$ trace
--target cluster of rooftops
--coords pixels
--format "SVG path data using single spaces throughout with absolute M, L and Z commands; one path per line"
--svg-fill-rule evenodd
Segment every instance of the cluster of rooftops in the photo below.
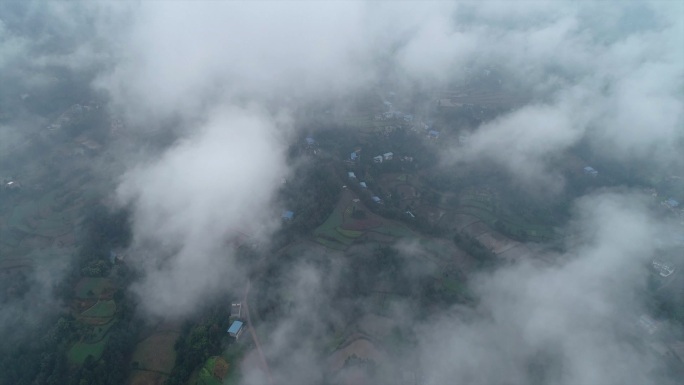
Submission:
M 371 198 L 374 202 L 380 204 L 382 203 L 382 199 L 375 195 L 372 195 Z M 350 171 L 349 170 L 348 175 L 349 179 L 355 180 L 357 178 L 354 172 Z M 367 189 L 368 187 L 365 181 L 361 181 L 360 183 L 359 181 L 359 186 L 364 189 Z
M 598 175 L 598 171 L 594 169 L 594 168 L 590 166 L 586 166 L 583 170 L 586 175 L 596 176 Z
M 383 161 L 387 161 L 392 160 L 394 155 L 393 152 L 389 152 L 373 157 L 373 161 L 376 163 L 382 163 Z M 350 157 L 349 159 L 353 162 L 357 161 L 360 157 L 359 152 L 361 150 L 356 150 L 350 153 Z
M 658 272 L 660 276 L 665 277 L 667 277 L 671 275 L 675 271 L 675 267 L 670 264 L 661 261 L 655 260 L 653 260 L 652 264 L 654 269 Z

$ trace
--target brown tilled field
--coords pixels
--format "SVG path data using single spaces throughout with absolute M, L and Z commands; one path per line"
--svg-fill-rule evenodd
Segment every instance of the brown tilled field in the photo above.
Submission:
M 132 361 L 138 362 L 139 368 L 157 371 L 165 373 L 170 373 L 173 368 L 175 362 L 176 356 L 174 345 L 180 333 L 175 331 L 165 331 L 153 334 L 139 343 L 133 355 Z
M 161 373 L 151 372 L 143 370 L 134 370 L 129 385 L 163 385 L 169 376 Z
M 348 357 L 355 355 L 362 359 L 368 359 L 377 362 L 383 360 L 383 354 L 376 348 L 372 342 L 364 338 L 359 338 L 345 346 L 345 347 L 334 352 L 329 358 L 330 367 L 332 372 L 338 372 L 343 366 Z

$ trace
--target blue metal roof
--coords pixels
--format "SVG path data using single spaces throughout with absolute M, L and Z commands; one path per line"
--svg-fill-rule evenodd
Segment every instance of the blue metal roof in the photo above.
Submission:
M 243 324 L 243 322 L 239 321 L 234 321 L 230 326 L 228 330 L 227 331 L 228 333 L 235 334 L 242 328 Z

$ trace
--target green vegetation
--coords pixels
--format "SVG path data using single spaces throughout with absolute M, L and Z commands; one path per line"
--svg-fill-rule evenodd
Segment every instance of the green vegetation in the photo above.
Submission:
M 224 352 L 222 357 L 228 366 L 227 370 L 227 374 L 223 379 L 223 385 L 239 385 L 242 375 L 240 368 L 240 363 L 246 351 L 246 346 L 242 344 L 230 344 Z
M 81 269 L 81 275 L 88 277 L 103 277 L 109 275 L 112 265 L 108 260 L 102 259 L 89 261 L 86 266 Z
M 58 194 L 54 191 L 42 195 L 36 200 L 27 200 L 19 204 L 14 207 L 8 221 L 10 227 L 30 235 L 37 235 L 45 237 L 55 237 L 67 233 L 72 230 L 74 220 L 79 216 L 79 211 L 75 210 L 63 212 L 57 211 L 63 209 L 64 205 L 55 205 L 55 195 Z
M 460 279 L 450 278 L 446 277 L 441 280 L 441 285 L 447 290 L 458 296 L 463 296 L 468 295 L 468 290 L 466 285 L 464 281 Z
M 357 238 L 364 234 L 364 233 L 360 231 L 343 229 L 339 227 L 338 226 L 335 230 L 344 236 L 350 238 Z
M 116 310 L 116 305 L 115 301 L 111 300 L 100 300 L 94 305 L 88 309 L 84 311 L 81 315 L 87 317 L 103 317 L 101 318 L 111 317 L 115 314 Z
M 314 235 L 320 234 L 324 234 L 330 236 L 335 233 L 337 228 L 343 223 L 343 219 L 342 210 L 338 207 L 336 207 L 323 224 L 319 226 L 315 231 L 314 229 Z
M 385 221 L 385 224 L 379 227 L 373 229 L 372 231 L 398 238 L 407 237 L 415 237 L 417 234 L 405 226 L 401 224 L 397 223 L 392 223 Z
M 220 366 L 225 364 L 227 372 L 227 363 L 223 362 L 222 358 L 214 356 L 209 358 L 201 369 L 200 368 L 198 379 L 196 385 L 221 385 L 222 383 L 221 379 L 217 378 L 214 374 L 218 360 Z
M 498 262 L 495 254 L 483 246 L 480 242 L 468 235 L 456 233 L 453 239 L 455 244 L 466 252 L 475 259 L 480 267 L 488 268 L 493 266 Z
M 338 204 L 330 215 L 323 224 L 316 229 L 313 233 L 316 241 L 327 247 L 334 249 L 343 250 L 355 241 L 353 240 L 363 234 L 362 232 L 351 230 L 346 230 L 339 227 L 343 224 L 344 213 L 343 215 L 345 209 L 342 208 L 342 203 L 338 203 Z
M 105 292 L 113 288 L 113 284 L 109 278 L 91 277 L 84 277 L 79 280 L 76 286 L 75 291 L 76 297 L 84 299 L 93 298 L 97 298 Z
M 221 302 L 211 307 L 199 315 L 197 319 L 186 322 L 174 347 L 177 353 L 174 367 L 165 385 L 175 385 L 186 384 L 190 378 L 194 370 L 204 363 L 211 357 L 220 354 L 223 348 L 222 341 L 229 343 L 235 342 L 227 336 L 225 331 L 229 326 L 230 307 Z
M 89 343 L 93 343 L 98 342 L 105 338 L 105 337 L 114 324 L 115 325 L 117 321 L 111 319 L 109 322 L 103 325 L 92 326 L 92 334 L 88 335 L 84 342 Z
M 3 350 L 2 370 L 0 374 L 0 384 L 30 384 L 71 385 L 88 384 L 119 385 L 125 383 L 129 370 L 128 358 L 134 346 L 140 323 L 131 322 L 136 303 L 127 296 L 125 291 L 113 292 L 118 285 L 124 286 L 133 278 L 126 268 L 122 268 L 117 275 L 117 286 L 110 280 L 102 278 L 89 279 L 81 277 L 81 269 L 90 264 L 96 255 L 107 255 L 110 246 L 125 247 L 127 241 L 124 237 L 115 242 L 89 238 L 101 230 L 91 226 L 105 225 L 110 228 L 113 240 L 117 234 L 128 233 L 127 222 L 121 222 L 121 227 L 112 226 L 112 219 L 122 214 L 100 211 L 103 216 L 100 220 L 83 223 L 83 232 L 76 242 L 91 245 L 88 249 L 81 248 L 64 281 L 58 284 L 56 293 L 62 301 L 67 302 L 75 298 L 92 299 L 107 291 L 117 298 L 117 305 L 112 300 L 102 301 L 84 313 L 88 316 L 100 319 L 103 324 L 93 325 L 82 322 L 69 312 L 42 318 L 37 330 L 41 330 L 41 338 L 22 342 L 19 346 L 9 342 L 1 349 L 11 349 L 12 354 L 5 355 Z M 64 254 L 58 250 L 47 249 L 33 251 L 28 255 L 38 264 L 60 257 Z M 13 278 L 7 280 L 15 293 L 21 293 L 23 289 L 22 282 Z M 42 215 L 54 215 L 46 211 Z
M 94 343 L 78 342 L 73 345 L 69 350 L 68 355 L 69 362 L 80 365 L 83 364 L 90 355 L 94 361 L 99 360 L 103 353 L 108 340 L 107 336 L 99 341 Z
M 330 215 L 330 211 L 340 197 L 340 183 L 335 177 L 334 166 L 329 162 L 316 162 L 305 169 L 296 178 L 287 181 L 280 192 L 279 197 L 283 204 L 283 207 L 294 212 L 294 218 L 286 224 L 280 232 L 275 235 L 272 243 L 275 250 L 285 246 L 305 234 L 309 233 L 324 222 Z
M 332 339 L 329 341 L 327 345 L 327 349 L 326 349 L 328 353 L 332 353 L 340 347 L 342 343 L 346 340 L 346 335 L 344 330 L 337 330 L 334 335 Z
M 549 240 L 553 238 L 555 234 L 551 227 L 537 224 L 534 222 L 526 220 L 522 215 L 501 207 L 501 204 L 494 195 L 489 195 L 477 194 L 471 191 L 462 197 L 460 204 L 456 210 L 457 213 L 473 215 L 488 225 L 504 233 L 523 240 L 540 241 Z M 526 216 L 536 216 L 532 212 Z
M 324 246 L 334 250 L 338 250 L 342 251 L 346 250 L 347 246 L 343 244 L 320 237 L 317 237 L 313 239 L 318 243 Z

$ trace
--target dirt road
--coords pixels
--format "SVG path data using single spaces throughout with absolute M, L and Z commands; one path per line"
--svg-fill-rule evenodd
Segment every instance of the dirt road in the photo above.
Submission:
M 251 286 L 251 281 L 248 280 L 244 296 L 243 301 L 245 308 L 245 318 L 248 328 L 256 347 L 259 356 L 262 363 L 262 369 L 266 374 L 269 380 L 269 384 L 273 385 L 273 379 L 271 373 L 264 355 L 256 333 L 252 325 L 250 318 L 250 314 L 248 302 L 248 296 Z

